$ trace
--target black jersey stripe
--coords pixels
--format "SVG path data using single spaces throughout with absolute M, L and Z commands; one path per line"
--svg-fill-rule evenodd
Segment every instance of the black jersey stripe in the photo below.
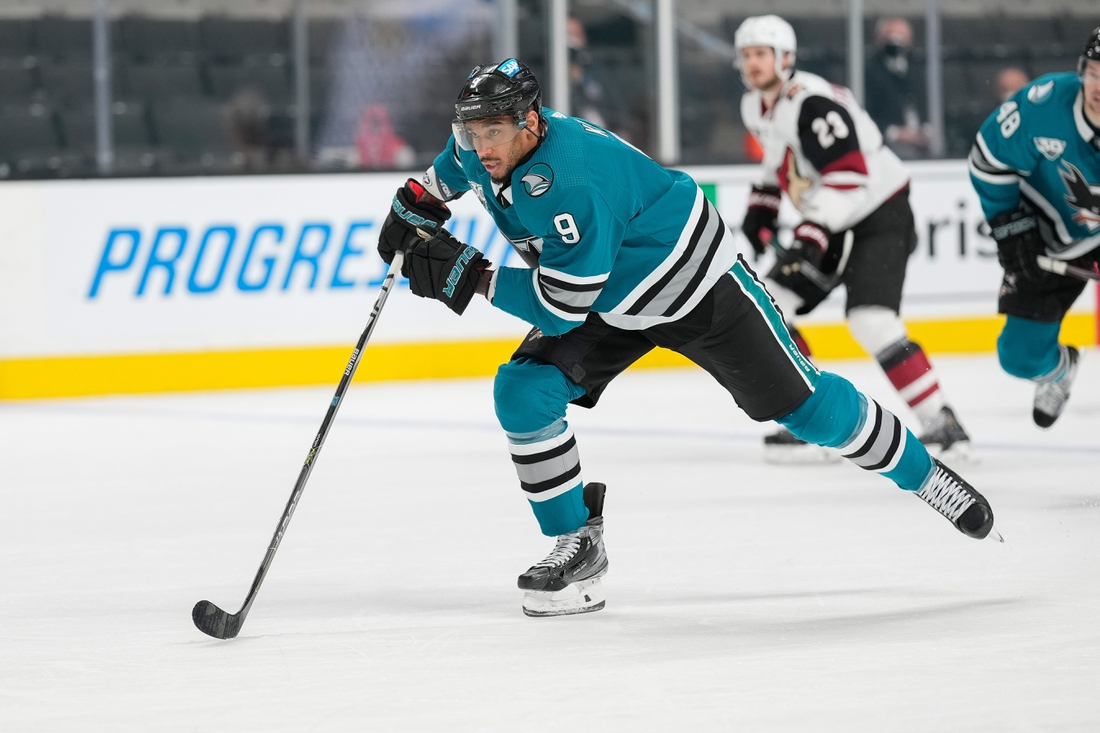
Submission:
M 709 205 L 704 205 L 694 230 L 690 238 L 688 246 L 674 265 L 652 286 L 644 293 L 625 311 L 625 315 L 638 315 L 652 300 L 658 296 L 692 258 L 694 251 L 709 220 Z
M 598 291 L 602 290 L 606 282 L 606 278 L 600 282 L 580 284 L 558 279 L 544 274 L 540 272 L 539 277 L 541 281 L 558 289 L 579 292 Z
M 1016 177 L 1019 175 L 1017 171 L 1010 169 L 997 166 L 990 162 L 982 150 L 979 144 L 975 142 L 970 151 L 968 162 L 972 164 L 976 169 L 987 175 L 994 176 Z
M 571 297 L 572 303 L 562 300 L 560 292 L 554 295 L 549 292 L 541 276 L 537 278 L 540 293 L 545 301 L 554 308 L 568 314 L 585 314 L 589 312 L 592 305 L 599 296 L 599 292 L 590 292 L 576 293 Z
M 682 307 L 695 292 L 702 281 L 707 275 L 711 264 L 719 249 L 726 234 L 726 227 L 719 217 L 719 224 L 717 232 L 711 243 L 709 248 L 694 275 L 678 296 L 662 315 L 666 317 L 673 315 Z

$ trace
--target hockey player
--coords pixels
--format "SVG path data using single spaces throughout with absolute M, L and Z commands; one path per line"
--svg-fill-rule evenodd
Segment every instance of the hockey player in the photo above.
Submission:
M 518 577 L 526 615 L 539 616 L 591 612 L 605 605 L 600 579 L 608 570 L 603 538 L 603 484 L 583 483 L 577 441 L 565 418 L 568 403 L 593 407 L 610 381 L 655 346 L 674 349 L 710 372 L 752 419 L 778 421 L 804 440 L 835 447 L 860 467 L 881 473 L 929 503 L 969 537 L 984 538 L 992 530 L 993 514 L 986 499 L 932 456 L 893 416 L 842 378 L 816 369 L 796 348 L 766 290 L 735 252 L 734 242 L 718 214 L 688 175 L 666 169 L 604 129 L 542 107 L 540 87 L 527 67 L 510 58 L 499 64 L 475 67 L 458 96 L 452 139 L 420 182 L 410 179 L 394 196 L 391 212 L 380 231 L 379 253 L 389 262 L 397 249 L 405 252 L 404 272 L 415 295 L 437 299 L 461 315 L 475 294 L 534 326 L 509 362 L 499 368 L 494 385 L 495 408 L 523 491 L 544 534 L 557 538 L 551 553 Z M 471 189 L 530 268 L 491 267 L 479 251 L 456 240 L 443 226 L 450 214 L 444 203 Z
M 916 244 L 913 214 L 908 201 L 909 177 L 896 155 L 884 145 L 879 130 L 847 89 L 795 68 L 796 40 L 792 26 L 775 14 L 747 18 L 735 33 L 736 62 L 748 91 L 741 100 L 743 124 L 763 143 L 762 181 L 752 189 L 742 229 L 758 256 L 774 245 L 778 253 L 777 261 L 764 282 L 787 318 L 809 313 L 841 283 L 847 286 L 846 316 L 850 332 L 867 353 L 873 356 L 925 428 L 920 440 L 942 458 L 957 459 L 969 456 L 969 438 L 943 396 L 935 372 L 920 345 L 909 339 L 899 311 L 907 261 Z M 806 462 L 826 459 L 828 454 L 783 430 L 765 438 L 765 458 L 781 462 Z M 785 193 L 804 220 L 795 228 L 793 245 L 784 250 L 776 240 L 781 193 Z M 803 349 L 807 348 L 789 319 L 788 326 Z
M 1059 343 L 1060 323 L 1086 283 L 1041 270 L 1036 257 L 1045 255 L 1095 270 L 1100 262 L 1100 27 L 1090 35 L 1076 71 L 1044 75 L 1026 86 L 995 110 L 980 128 L 969 158 L 970 175 L 998 247 L 998 258 L 1004 271 L 997 308 L 1008 317 L 997 344 L 1000 364 L 1008 374 L 1036 382 L 1032 420 L 1043 429 L 1052 426 L 1062 412 L 1077 371 L 1078 349 Z

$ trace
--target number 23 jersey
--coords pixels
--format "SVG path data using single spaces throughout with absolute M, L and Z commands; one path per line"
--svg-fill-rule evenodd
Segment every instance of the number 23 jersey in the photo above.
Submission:
M 908 174 L 895 154 L 884 145 L 880 131 L 846 88 L 829 83 L 817 75 L 798 70 L 783 87 L 776 102 L 769 110 L 765 110 L 759 91 L 753 90 L 742 96 L 741 111 L 744 124 L 759 140 L 764 150 L 762 183 L 782 188 L 804 218 L 835 232 L 847 230 L 865 218 L 909 183 Z

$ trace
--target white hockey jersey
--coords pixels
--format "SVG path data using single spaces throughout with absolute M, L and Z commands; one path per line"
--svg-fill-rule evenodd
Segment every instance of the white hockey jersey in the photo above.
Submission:
M 778 99 L 770 110 L 765 111 L 759 90 L 750 91 L 742 97 L 741 112 L 745 127 L 758 138 L 764 150 L 762 184 L 781 187 L 805 219 L 836 233 L 853 227 L 908 184 L 908 173 L 896 155 L 883 144 L 881 133 L 847 88 L 831 84 L 817 75 L 798 70 L 782 89 Z

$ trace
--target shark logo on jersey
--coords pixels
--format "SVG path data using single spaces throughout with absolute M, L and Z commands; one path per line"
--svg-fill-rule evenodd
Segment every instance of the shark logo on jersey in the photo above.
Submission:
M 532 236 L 516 239 L 507 238 L 508 240 L 518 251 L 525 252 L 530 252 L 541 253 L 544 243 L 542 237 Z
M 1073 216 L 1074 221 L 1088 228 L 1090 232 L 1100 229 L 1100 186 L 1091 186 L 1077 167 L 1067 161 L 1063 160 L 1064 170 L 1059 172 L 1068 192 L 1064 198 L 1067 203 L 1078 211 Z
M 537 163 L 523 176 L 522 180 L 526 192 L 532 197 L 537 197 L 542 195 L 548 191 L 553 184 L 554 176 L 553 170 L 549 166 L 544 163 Z
M 1044 103 L 1050 99 L 1050 93 L 1054 87 L 1054 79 L 1047 82 L 1033 86 L 1027 91 L 1027 98 L 1029 102 L 1036 105 Z
M 1066 142 L 1058 139 L 1043 137 L 1034 137 L 1034 144 L 1039 152 L 1050 161 L 1054 161 L 1064 153 Z

